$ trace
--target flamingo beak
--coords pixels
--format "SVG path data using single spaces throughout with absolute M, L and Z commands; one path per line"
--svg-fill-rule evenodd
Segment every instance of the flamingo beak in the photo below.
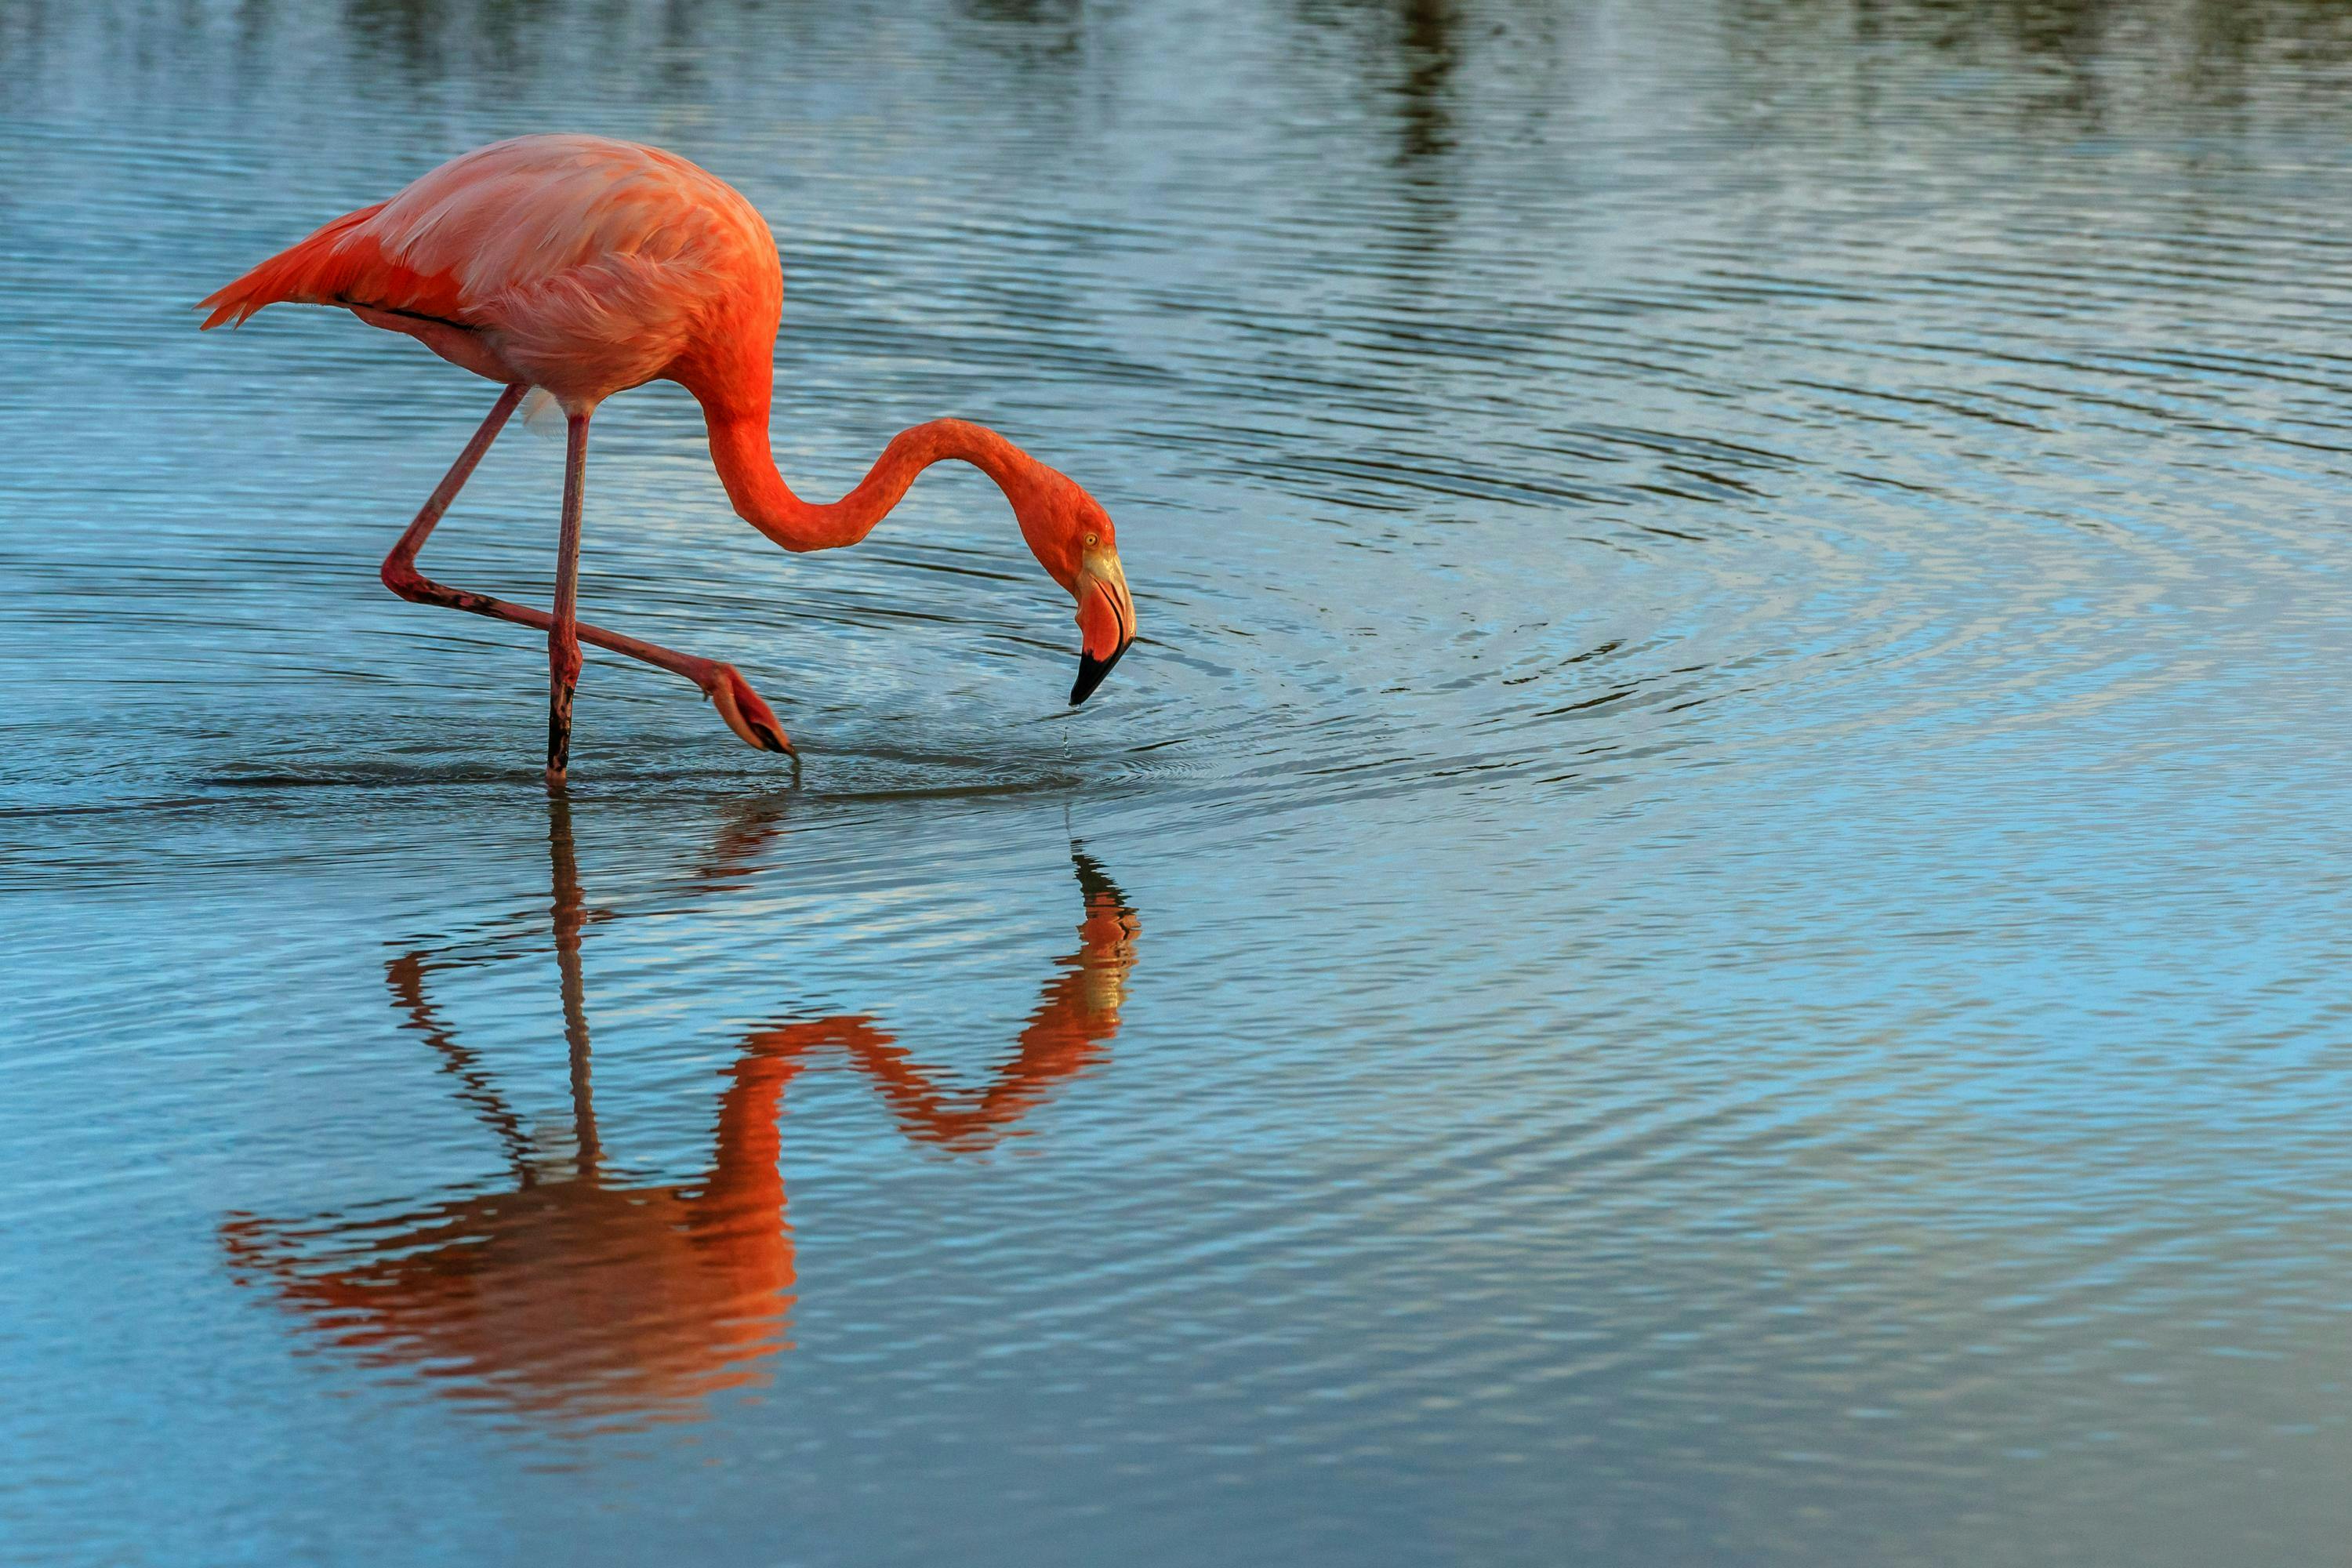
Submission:
M 1083 703 L 1103 681 L 1129 644 L 1122 641 L 1108 658 L 1097 659 L 1087 653 L 1081 652 L 1078 673 L 1074 683 L 1069 699 L 1069 705 L 1075 707 Z
M 1077 621 L 1083 637 L 1078 672 L 1068 700 L 1071 707 L 1080 705 L 1094 692 L 1134 640 L 1137 617 L 1116 550 L 1097 547 L 1084 553 L 1076 584 Z

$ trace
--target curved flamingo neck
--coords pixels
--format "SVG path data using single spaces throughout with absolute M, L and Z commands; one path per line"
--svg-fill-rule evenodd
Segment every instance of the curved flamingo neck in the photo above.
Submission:
M 712 459 L 737 513 L 787 551 L 806 552 L 856 544 L 898 503 L 921 470 L 940 460 L 960 459 L 983 470 L 1003 490 L 1018 513 L 1035 461 L 994 431 L 965 421 L 946 418 L 913 426 L 895 436 L 861 482 L 841 500 L 828 504 L 808 502 L 795 496 L 776 468 L 772 452 L 766 411 L 753 414 L 707 416 Z

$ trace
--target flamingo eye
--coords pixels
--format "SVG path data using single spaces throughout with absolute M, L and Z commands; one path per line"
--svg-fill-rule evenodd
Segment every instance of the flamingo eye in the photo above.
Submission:
M 1088 547 L 1093 547 L 1098 544 L 1099 539 L 1097 534 L 1094 532 L 1088 532 L 1085 537 L 1085 544 Z

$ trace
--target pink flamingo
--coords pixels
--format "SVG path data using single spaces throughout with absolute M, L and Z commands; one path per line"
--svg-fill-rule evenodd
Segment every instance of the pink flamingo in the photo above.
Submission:
M 563 784 L 583 640 L 691 679 L 747 744 L 779 752 L 792 749 L 773 712 L 736 668 L 578 621 L 576 580 L 589 417 L 604 397 L 658 378 L 679 382 L 702 405 L 713 462 L 738 514 L 782 548 L 799 552 L 853 545 L 866 535 L 929 465 L 952 458 L 980 468 L 1005 493 L 1028 546 L 1050 577 L 1075 598 L 1083 649 L 1069 703 L 1082 703 L 1135 638 L 1135 616 L 1108 515 L 1082 488 L 984 426 L 949 418 L 916 426 L 895 436 L 862 481 L 841 500 L 821 505 L 798 499 L 774 467 L 769 438 L 774 342 L 781 316 L 782 274 L 774 240 L 758 211 L 732 187 L 688 161 L 659 150 L 583 134 L 521 136 L 469 152 L 423 176 L 391 199 L 342 216 L 203 300 L 205 330 L 281 301 L 344 306 L 368 324 L 413 336 L 446 361 L 503 384 L 501 396 L 382 564 L 383 583 L 402 598 L 496 617 L 548 632 L 551 681 L 548 784 Z M 527 390 L 548 392 L 568 416 L 566 470 L 553 614 L 433 582 L 416 570 L 416 558 L 430 533 Z

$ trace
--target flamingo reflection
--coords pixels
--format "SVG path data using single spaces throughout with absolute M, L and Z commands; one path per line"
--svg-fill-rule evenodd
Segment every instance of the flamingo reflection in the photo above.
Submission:
M 449 1197 L 382 1220 L 285 1222 L 235 1215 L 223 1227 L 224 1245 L 241 1282 L 265 1283 L 327 1340 L 376 1364 L 414 1363 L 446 1393 L 533 1415 L 624 1422 L 698 1417 L 708 1394 L 756 1380 L 760 1360 L 783 1346 L 795 1276 L 777 1125 L 786 1085 L 811 1064 L 844 1059 L 871 1079 L 908 1137 L 964 1152 L 986 1147 L 1009 1131 L 1057 1084 L 1096 1060 L 1114 1035 L 1139 926 L 1134 911 L 1092 858 L 1072 848 L 1084 909 L 1078 950 L 1058 961 L 1007 1062 L 977 1091 L 946 1089 L 873 1017 L 860 1014 L 781 1024 L 748 1034 L 725 1077 L 712 1156 L 699 1182 L 681 1186 L 636 1182 L 608 1167 L 596 1127 L 580 947 L 585 927 L 610 915 L 588 909 L 580 886 L 567 802 L 551 802 L 555 937 L 572 1071 L 573 1136 L 570 1159 L 551 1163 L 429 996 L 433 973 L 503 957 L 501 951 L 408 952 L 386 965 L 394 1006 L 441 1057 L 459 1096 L 506 1151 L 510 1180 L 501 1192 Z M 730 887 L 775 829 L 772 814 L 730 825 L 695 881 L 709 890 Z

